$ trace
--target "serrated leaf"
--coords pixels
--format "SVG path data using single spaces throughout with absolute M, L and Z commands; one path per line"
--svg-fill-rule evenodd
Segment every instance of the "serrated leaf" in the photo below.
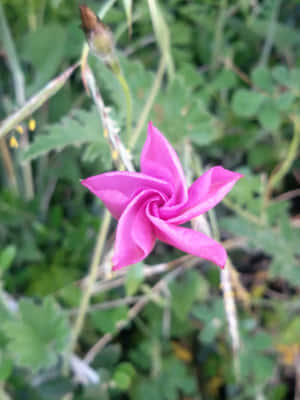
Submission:
M 276 277 L 280 277 L 287 280 L 293 285 L 300 285 L 300 273 L 297 261 L 297 256 L 299 253 L 300 231 L 292 228 L 288 221 L 285 225 L 285 218 L 284 214 L 278 222 L 279 224 L 276 229 L 266 228 L 257 226 L 239 217 L 233 217 L 223 218 L 220 222 L 222 227 L 238 236 L 241 236 L 246 238 L 250 246 L 262 250 L 268 255 L 272 257 L 272 260 L 270 266 L 270 275 Z
M 103 138 L 101 124 L 99 116 L 95 108 L 93 108 L 89 111 L 81 110 L 77 110 L 70 116 L 63 118 L 61 122 L 48 126 L 45 133 L 37 135 L 34 141 L 26 150 L 23 155 L 23 160 L 26 161 L 34 159 L 43 155 L 53 150 L 60 151 L 67 146 L 77 146 L 84 143 L 90 143 L 97 142 L 103 144 L 103 152 L 107 152 L 107 144 Z
M 193 93 L 185 84 L 183 80 L 176 78 L 168 87 L 157 96 L 156 102 L 150 115 L 150 118 L 168 138 L 173 144 L 181 143 L 184 137 L 189 137 L 194 142 L 199 145 L 209 145 L 221 136 L 222 133 L 216 120 L 206 107 L 197 94 Z
M 11 353 L 15 357 L 17 365 L 30 368 L 35 372 L 42 368 L 48 368 L 54 365 L 58 360 L 59 355 L 65 350 L 68 343 L 69 333 L 70 333 L 67 318 L 51 297 L 45 299 L 41 305 L 37 305 L 33 301 L 28 299 L 19 301 L 19 311 L 14 318 L 4 323 L 4 329 L 9 341 L 8 348 Z

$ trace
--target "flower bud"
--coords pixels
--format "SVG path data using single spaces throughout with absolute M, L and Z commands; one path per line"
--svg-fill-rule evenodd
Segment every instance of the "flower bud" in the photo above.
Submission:
M 91 9 L 84 5 L 79 5 L 82 24 L 81 27 L 85 34 L 87 41 L 92 52 L 97 56 L 105 63 L 114 68 L 118 63 L 115 54 L 115 46 L 113 36 L 111 31 L 109 27 L 104 24 L 99 18 Z

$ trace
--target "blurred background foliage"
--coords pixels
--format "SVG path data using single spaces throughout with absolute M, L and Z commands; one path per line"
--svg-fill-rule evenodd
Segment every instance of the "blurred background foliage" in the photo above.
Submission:
M 267 399 L 274 400 L 300 398 L 300 328 L 299 305 L 300 283 L 299 185 L 300 177 L 299 145 L 300 139 L 300 40 L 299 27 L 300 5 L 297 0 L 164 0 L 160 4 L 164 24 L 161 33 L 156 36 L 146 0 L 132 1 L 113 1 L 104 19 L 115 35 L 120 62 L 132 94 L 134 125 L 138 121 L 155 81 L 162 52 L 168 51 L 166 37 L 171 38 L 167 71 L 149 116 L 177 149 L 188 177 L 196 177 L 203 168 L 217 164 L 246 174 L 216 211 L 222 239 L 232 242 L 230 255 L 234 270 L 233 293 L 237 303 L 241 347 L 237 355 L 232 353 L 217 267 L 202 262 L 170 282 L 164 296 L 155 295 L 140 314 L 97 355 L 91 365 L 97 376 L 95 383 L 82 384 L 61 372 L 62 357 L 66 350 L 83 287 L 78 281 L 86 275 L 103 209 L 102 205 L 79 184 L 79 179 L 113 169 L 111 156 L 95 106 L 83 87 L 79 70 L 75 72 L 60 91 L 41 106 L 32 116 L 37 127 L 29 130 L 29 145 L 8 150 L 12 158 L 19 193 L 12 189 L 3 151 L 1 156 L 0 229 L 0 397 L 4 399 L 64 400 L 123 399 L 137 400 L 216 399 Z M 6 19 L 25 79 L 25 99 L 40 90 L 52 79 L 80 58 L 84 39 L 81 31 L 77 0 L 1 0 L 2 22 Z M 82 358 L 103 334 L 116 332 L 117 324 L 128 317 L 130 302 L 148 293 L 157 278 L 145 279 L 144 264 L 130 268 L 122 286 L 95 294 L 76 352 Z M 120 136 L 125 141 L 126 106 L 122 88 L 112 73 L 95 56 L 88 58 L 105 102 L 121 129 Z M 17 109 L 6 38 L 2 31 L 0 38 L 0 118 L 4 119 Z M 159 243 L 146 264 L 156 264 L 173 260 L 182 254 Z M 21 173 L 25 161 L 31 161 L 34 195 L 30 200 L 25 197 L 26 189 Z M 137 166 L 140 152 L 146 133 L 145 125 L 132 154 Z M 105 2 L 90 0 L 85 3 L 97 13 Z M 15 129 L 4 140 L 8 143 L 13 134 L 19 142 L 21 136 Z M 111 304 L 107 309 L 105 303 L 124 298 L 124 303 Z M 21 126 L 26 129 L 29 120 L 24 120 Z M 114 224 L 108 243 L 112 243 Z M 132 34 L 127 27 L 132 20 Z

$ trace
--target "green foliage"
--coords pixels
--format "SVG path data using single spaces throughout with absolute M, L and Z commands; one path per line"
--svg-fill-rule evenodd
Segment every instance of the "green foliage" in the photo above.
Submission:
M 111 151 L 104 137 L 99 114 L 84 87 L 79 67 L 57 94 L 35 111 L 36 129 L 28 132 L 29 145 L 15 129 L 6 138 L 15 135 L 20 148 L 9 149 L 19 192 L 14 192 L 13 177 L 2 145 L 0 160 L 0 397 L 15 399 L 53 400 L 71 397 L 75 400 L 141 400 L 224 399 L 245 400 L 259 398 L 283 400 L 294 396 L 295 355 L 299 349 L 299 232 L 298 213 L 299 160 L 291 156 L 292 118 L 299 118 L 300 92 L 300 41 L 297 26 L 300 8 L 297 0 L 226 1 L 168 0 L 158 2 L 162 14 L 152 20 L 148 1 L 89 1 L 88 5 L 95 11 L 108 7 L 103 21 L 110 26 L 115 37 L 122 70 L 130 88 L 133 108 L 133 133 L 137 125 L 155 82 L 162 53 L 168 54 L 168 67 L 132 155 L 137 171 L 148 120 L 152 120 L 178 150 L 186 175 L 193 179 L 199 177 L 199 171 L 215 164 L 245 174 L 216 210 L 216 220 L 221 236 L 229 246 L 228 253 L 237 273 L 232 280 L 241 344 L 238 354 L 233 356 L 229 329 L 221 291 L 219 270 L 207 263 L 187 268 L 153 297 L 126 328 L 117 333 L 119 324 L 130 316 L 130 306 L 102 308 L 102 303 L 128 296 L 150 295 L 152 286 L 162 276 L 144 277 L 142 263 L 127 269 L 121 286 L 93 296 L 75 351 L 81 359 L 107 333 L 114 335 L 113 344 L 107 344 L 89 366 L 100 379 L 97 384 L 79 384 L 72 370 L 66 377 L 62 372 L 62 363 L 85 286 L 80 283 L 87 273 L 103 208 L 79 183 L 81 178 L 113 169 Z M 42 0 L 1 0 L 19 62 L 12 60 L 5 36 L 0 38 L 0 49 L 4 62 L 0 66 L 0 120 L 4 119 L 19 108 L 16 99 L 24 89 L 18 63 L 24 75 L 24 88 L 26 100 L 41 89 L 52 79 L 80 58 L 84 40 L 79 24 L 78 1 Z M 109 69 L 91 54 L 88 61 L 110 116 L 120 129 L 120 139 L 125 142 L 126 102 L 120 83 Z M 159 242 L 146 263 L 157 264 L 173 260 L 182 254 Z M 31 161 L 34 196 L 31 201 L 25 197 L 29 176 L 23 163 Z M 287 168 L 278 185 L 270 190 L 270 176 L 282 167 Z M 105 253 L 113 243 L 115 225 L 113 221 L 105 247 Z M 128 26 L 132 21 L 132 32 L 128 35 Z M 26 129 L 29 121 L 24 120 L 21 125 Z M 112 276 L 111 285 L 120 278 Z M 245 306 L 245 293 L 250 305 Z M 4 26 L 0 11 L 0 26 Z M 173 77 L 172 60 L 176 68 Z
M 37 136 L 34 142 L 24 153 L 24 160 L 31 160 L 44 155 L 52 150 L 61 151 L 67 146 L 78 146 L 85 143 L 92 143 L 97 146 L 98 157 L 101 157 L 101 152 L 104 158 L 108 148 L 101 132 L 101 126 L 99 116 L 95 108 L 92 108 L 90 111 L 76 110 L 71 116 L 63 118 L 62 122 L 48 126 L 44 135 Z M 84 158 L 88 158 L 86 154 Z
M 37 305 L 31 300 L 22 300 L 19 304 L 19 313 L 12 319 L 4 323 L 3 329 L 8 339 L 8 348 L 15 358 L 17 365 L 30 368 L 34 371 L 38 371 L 39 369 L 52 367 L 58 360 L 58 356 L 62 354 L 68 344 L 69 334 L 69 326 L 65 315 L 58 307 L 52 298 L 48 297 L 41 305 Z
M 251 117 L 255 116 L 264 101 L 264 97 L 261 93 L 252 91 L 247 89 L 240 89 L 235 92 L 232 102 L 232 107 L 237 116 L 244 117 Z
M 142 263 L 138 263 L 132 267 L 128 272 L 126 276 L 125 288 L 126 294 L 127 296 L 131 296 L 135 294 L 138 290 L 140 286 L 144 279 L 143 265 Z
M 127 315 L 128 309 L 126 306 L 122 306 L 111 310 L 105 310 L 93 311 L 91 315 L 92 320 L 94 325 L 96 329 L 103 333 L 114 333 L 117 328 L 117 323 L 125 319 Z
M 158 377 L 150 380 L 148 379 L 141 379 L 135 387 L 133 392 L 132 399 L 137 400 L 142 398 L 146 400 L 150 399 L 165 400 L 172 400 L 179 399 L 179 393 L 181 392 L 187 395 L 193 395 L 196 391 L 196 384 L 194 379 L 190 376 L 189 376 L 187 368 L 181 363 L 173 357 L 169 357 L 164 360 L 162 366 L 162 370 Z
M 208 292 L 208 288 L 206 280 L 196 271 L 190 269 L 183 278 L 183 281 L 173 282 L 170 284 L 170 288 L 172 297 L 172 309 L 176 317 L 181 321 L 185 321 L 191 308 L 193 304 L 196 300 L 203 301 L 207 296 Z
M 16 255 L 16 247 L 12 245 L 7 247 L 1 251 L 0 256 L 0 276 L 10 267 Z

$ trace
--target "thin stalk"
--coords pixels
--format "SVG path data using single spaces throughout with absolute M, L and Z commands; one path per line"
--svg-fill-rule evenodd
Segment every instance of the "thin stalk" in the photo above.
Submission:
M 66 82 L 75 69 L 80 65 L 78 63 L 70 67 L 60 75 L 51 81 L 40 91 L 36 94 L 31 97 L 24 105 L 13 114 L 8 117 L 1 123 L 0 130 L 0 138 L 4 137 L 13 129 L 42 105 L 60 89 Z
M 267 185 L 265 202 L 268 202 L 272 191 L 281 181 L 288 172 L 295 159 L 296 159 L 300 142 L 300 120 L 297 116 L 292 116 L 291 119 L 293 120 L 294 126 L 293 136 L 290 144 L 286 158 L 281 165 L 271 176 Z
M 133 133 L 129 142 L 129 148 L 132 149 L 136 144 L 143 129 L 147 119 L 151 110 L 156 97 L 161 86 L 162 81 L 167 65 L 166 58 L 162 57 L 158 68 L 152 88 L 146 103 L 141 114 L 135 129 Z
M 118 71 L 114 71 L 115 75 L 119 82 L 122 88 L 125 97 L 126 105 L 126 124 L 127 140 L 126 140 L 128 143 L 130 136 L 131 138 L 132 122 L 132 99 L 130 89 L 126 80 L 120 69 Z
M 168 76 L 171 83 L 175 76 L 175 71 L 174 62 L 172 57 L 170 33 L 168 25 L 165 19 L 159 4 L 158 0 L 147 0 L 152 22 L 153 27 L 156 38 L 161 51 L 162 57 L 166 59 L 167 68 L 168 72 Z
M 17 181 L 13 164 L 10 152 L 9 153 L 5 139 L 3 138 L 4 139 L 0 139 L 0 150 L 3 160 L 4 167 L 6 171 L 7 175 L 10 185 L 17 194 L 19 193 L 18 188 Z
M 280 9 L 281 4 L 281 0 L 275 0 L 273 4 L 273 8 L 271 18 L 269 25 L 268 30 L 261 55 L 259 62 L 259 65 L 267 65 L 271 52 L 274 42 L 275 35 L 276 31 L 276 27 Z
M 8 26 L 3 8 L 0 3 L 0 30 L 3 41 L 4 48 L 7 56 L 8 64 L 12 74 L 17 105 L 20 107 L 24 105 L 26 97 L 25 96 L 25 80 L 23 72 L 20 65 L 12 37 Z M 31 166 L 30 162 L 25 162 L 22 167 L 25 186 L 25 194 L 27 199 L 32 199 L 34 196 L 34 190 L 32 172 Z M 29 142 L 27 129 L 25 130 L 21 140 L 21 147 L 26 148 Z
M 221 0 L 219 4 L 220 6 L 219 14 L 216 27 L 215 30 L 215 35 L 213 48 L 212 61 L 212 68 L 214 69 L 217 67 L 220 60 L 220 56 L 222 53 L 221 49 L 223 44 L 223 39 L 224 35 L 223 34 L 224 26 L 226 22 L 227 13 L 226 12 L 227 4 L 227 0 Z
M 104 216 L 97 237 L 95 249 L 93 255 L 87 282 L 87 285 L 82 297 L 77 317 L 73 331 L 69 348 L 68 357 L 74 350 L 76 345 L 83 326 L 90 302 L 91 297 L 93 292 L 93 287 L 97 274 L 99 265 L 99 261 L 103 253 L 104 246 L 106 238 L 108 232 L 111 219 L 111 216 L 108 210 L 105 210 Z

